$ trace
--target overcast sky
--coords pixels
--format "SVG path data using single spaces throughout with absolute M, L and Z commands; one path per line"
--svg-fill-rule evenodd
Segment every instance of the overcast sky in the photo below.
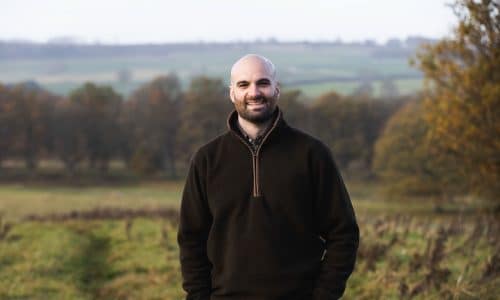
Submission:
M 453 0 L 357 0 L 241 0 L 179 0 L 175 1 L 153 0 L 0 0 L 0 40 L 22 39 L 42 42 L 59 37 L 75 37 L 84 42 L 119 43 L 154 43 L 184 41 L 223 41 L 240 40 L 249 41 L 258 39 L 276 38 L 281 41 L 326 40 L 360 41 L 367 39 L 374 39 L 381 43 L 392 37 L 404 38 L 410 35 L 417 35 L 435 38 L 439 38 L 449 34 L 456 21 L 451 9 L 446 4 Z

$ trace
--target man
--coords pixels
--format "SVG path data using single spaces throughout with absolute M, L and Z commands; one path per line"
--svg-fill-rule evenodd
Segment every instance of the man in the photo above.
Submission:
M 243 57 L 234 64 L 231 71 L 230 98 L 236 108 L 227 120 L 228 131 L 200 148 L 193 157 L 182 199 L 178 237 L 184 288 L 189 300 L 244 299 L 266 300 L 287 299 L 339 299 L 343 294 L 346 281 L 353 270 L 359 237 L 359 233 L 350 199 L 328 148 L 318 140 L 287 125 L 277 104 L 280 92 L 273 64 L 267 58 L 251 54 Z

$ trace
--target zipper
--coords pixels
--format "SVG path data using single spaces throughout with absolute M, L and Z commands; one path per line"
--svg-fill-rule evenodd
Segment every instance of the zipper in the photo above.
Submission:
M 256 198 L 259 194 L 258 187 L 257 173 L 258 175 L 258 158 L 257 154 L 252 151 L 253 167 L 253 194 Z
M 240 140 L 249 150 L 252 156 L 252 161 L 253 181 L 253 186 L 252 195 L 256 197 L 258 194 L 257 189 L 257 185 L 258 185 L 256 180 L 257 166 L 257 155 L 253 149 L 251 147 L 239 134 L 235 134 Z
M 239 134 L 235 134 L 247 147 L 249 150 L 252 156 L 253 179 L 253 188 L 252 195 L 255 197 L 259 197 L 260 195 L 259 180 L 259 162 L 258 164 L 259 153 L 262 145 L 263 145 L 267 138 L 277 125 L 279 120 L 281 116 L 281 110 L 275 120 L 275 121 L 269 131 L 268 131 L 255 151 L 252 148 Z

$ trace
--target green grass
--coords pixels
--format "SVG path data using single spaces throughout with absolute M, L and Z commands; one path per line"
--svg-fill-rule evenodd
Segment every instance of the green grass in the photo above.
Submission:
M 395 80 L 395 83 L 398 87 L 400 93 L 403 94 L 407 94 L 416 92 L 422 90 L 423 86 L 423 81 L 419 79 L 397 79 L 399 80 Z
M 130 234 L 126 233 L 125 221 L 109 221 L 50 223 L 39 224 L 27 222 L 16 225 L 5 240 L 0 241 L 0 299 L 182 299 L 182 294 L 175 230 L 169 222 L 156 220 L 136 219 L 133 223 Z M 170 232 L 167 236 L 162 235 L 162 231 Z
M 318 83 L 304 84 L 286 88 L 293 89 L 298 89 L 302 91 L 306 96 L 313 97 L 317 97 L 328 92 L 334 91 L 340 94 L 346 95 L 350 94 L 360 85 L 356 82 L 327 82 L 325 83 Z
M 348 283 L 345 299 L 496 299 L 500 291 L 500 280 L 498 270 L 493 274 L 488 271 L 492 266 L 499 267 L 498 256 L 500 241 L 494 232 L 499 229 L 499 223 L 495 215 L 439 217 L 435 216 L 381 215 L 377 216 L 361 214 L 360 222 L 361 234 L 361 242 L 356 269 Z M 442 245 L 438 247 L 440 238 Z
M 28 215 L 34 214 L 43 215 L 51 213 L 63 213 L 78 210 L 90 210 L 98 208 L 124 208 L 135 209 L 146 208 L 150 209 L 170 207 L 179 208 L 184 181 L 158 181 L 140 182 L 129 184 L 113 184 L 83 187 L 53 183 L 45 186 L 43 182 L 25 183 L 0 183 L 0 216 L 7 220 L 18 220 Z M 397 214 L 401 212 L 422 215 L 435 213 L 437 202 L 433 199 L 423 197 L 389 198 L 382 193 L 383 185 L 379 182 L 368 182 L 351 180 L 346 182 L 347 187 L 356 211 L 372 214 L 381 213 Z M 467 201 L 459 201 L 455 203 L 441 204 L 440 207 L 446 212 L 464 212 L 487 211 L 492 203 L 482 202 L 477 199 L 466 198 Z
M 300 89 L 306 96 L 315 98 L 325 93 L 334 91 L 340 94 L 347 95 L 351 94 L 359 87 L 360 83 L 355 81 L 349 82 L 344 82 L 333 81 L 329 82 L 315 83 L 306 84 L 302 84 L 291 86 L 286 86 L 285 90 L 290 89 Z M 422 87 L 422 80 L 418 79 L 399 79 L 394 81 L 400 95 L 408 95 L 420 91 Z M 375 81 L 372 83 L 373 89 L 373 97 L 381 97 L 381 89 L 382 81 Z
M 175 224 L 165 220 L 153 220 L 137 218 L 127 227 L 127 221 L 68 221 L 59 223 L 45 222 L 41 223 L 29 222 L 17 223 L 0 243 L 0 299 L 183 299 Z M 344 299 L 400 299 L 415 292 L 415 299 L 494 299 L 500 290 L 500 279 L 499 275 L 485 276 L 493 256 L 498 255 L 499 239 L 492 234 L 499 229 L 497 224 L 490 219 L 476 217 L 465 220 L 458 217 L 451 218 L 399 217 L 395 216 L 362 214 L 358 216 L 361 230 L 361 245 L 356 268 L 349 281 Z M 447 233 L 442 257 L 436 260 L 432 259 L 441 228 Z M 449 273 L 444 278 L 432 277 L 427 284 L 425 278 L 432 272 L 439 272 L 443 270 Z
M 145 183 L 128 186 L 106 186 L 79 188 L 61 185 L 44 186 L 23 184 L 0 184 L 0 208 L 2 215 L 0 222 L 0 299 L 183 299 L 176 236 L 176 220 L 142 218 L 114 220 L 23 221 L 22 217 L 31 214 L 44 214 L 82 210 L 90 210 L 97 207 L 116 207 L 132 209 L 166 207 L 178 207 L 183 181 Z M 356 268 L 349 281 L 344 299 L 405 299 L 414 293 L 414 299 L 494 299 L 500 292 L 499 260 L 500 242 L 497 233 L 500 229 L 497 215 L 479 214 L 472 210 L 466 213 L 434 214 L 434 201 L 423 198 L 388 200 L 380 196 L 380 183 L 349 181 L 347 185 L 355 207 L 361 232 L 361 242 Z M 443 234 L 445 238 L 441 250 L 436 246 Z M 456 206 L 448 205 L 449 210 L 457 212 Z
M 18 219 L 30 214 L 38 214 L 59 213 L 68 212 L 74 210 L 88 210 L 101 207 L 133 208 L 148 208 L 152 209 L 160 207 L 178 207 L 182 191 L 183 182 L 179 181 L 175 182 L 155 182 L 126 186 L 108 186 L 88 187 L 52 186 L 27 185 L 22 183 L 14 184 L 4 184 L 0 185 L 0 213 L 7 219 Z

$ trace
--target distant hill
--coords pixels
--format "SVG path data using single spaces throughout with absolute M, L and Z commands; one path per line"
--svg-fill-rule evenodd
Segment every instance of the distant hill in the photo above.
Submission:
M 414 92 L 420 88 L 421 74 L 408 65 L 408 60 L 414 53 L 419 44 L 433 40 L 417 37 L 410 37 L 403 41 L 392 39 L 384 45 L 379 45 L 369 40 L 358 43 L 327 42 L 323 43 L 300 42 L 286 43 L 271 41 L 248 43 L 193 43 L 171 44 L 117 45 L 58 43 L 0 42 L 0 82 L 11 83 L 26 81 L 35 81 L 49 90 L 61 94 L 65 94 L 87 81 L 110 85 L 118 91 L 126 95 L 142 84 L 160 75 L 173 72 L 177 74 L 186 87 L 191 78 L 200 75 L 223 78 L 227 82 L 230 67 L 237 58 L 247 53 L 258 53 L 269 57 L 277 65 L 279 77 L 285 88 L 297 88 L 303 90 L 306 95 L 314 96 L 330 90 L 336 90 L 341 93 L 351 93 L 361 86 L 372 85 L 375 94 L 383 94 L 382 88 L 390 81 L 396 88 L 397 92 L 402 94 Z

